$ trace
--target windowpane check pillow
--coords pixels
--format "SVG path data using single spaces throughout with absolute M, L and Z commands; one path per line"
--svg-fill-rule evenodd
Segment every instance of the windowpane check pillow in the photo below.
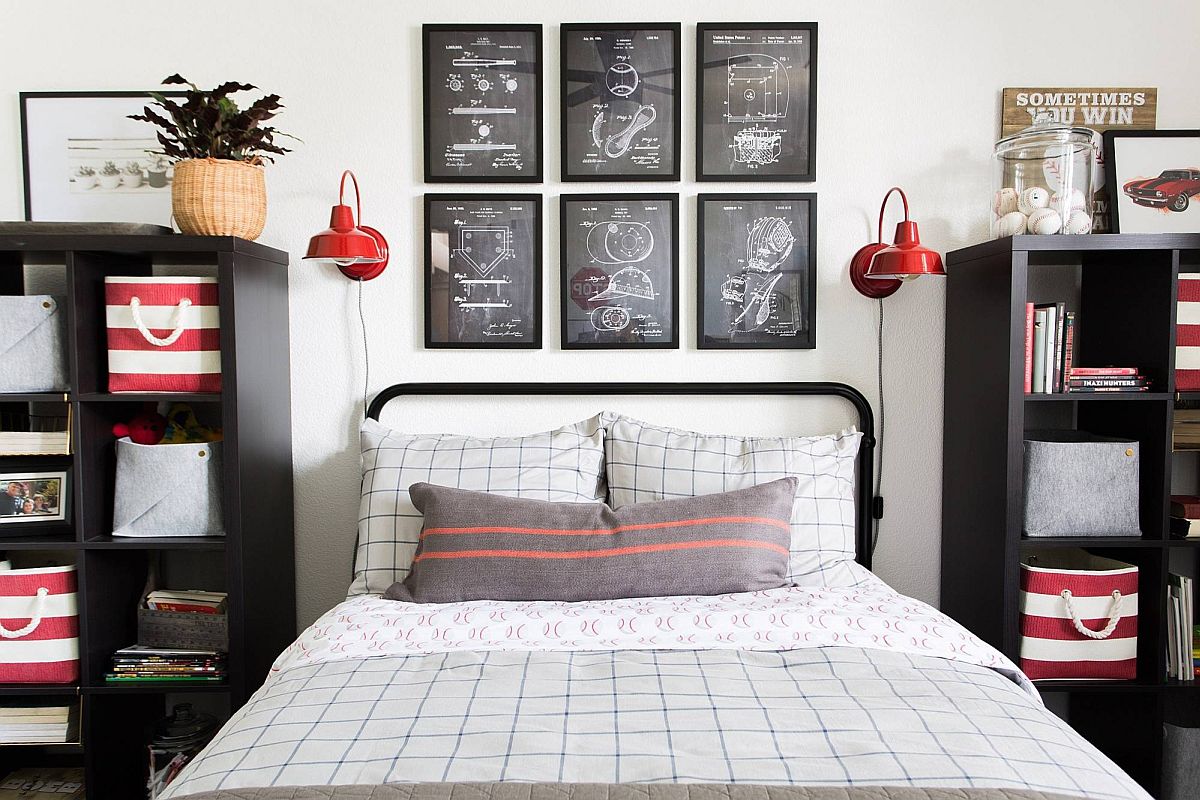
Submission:
M 444 603 L 477 600 L 536 600 L 577 601 L 677 595 L 708 595 L 777 588 L 787 583 L 791 508 L 798 480 L 789 477 L 739 491 L 632 505 L 615 512 L 603 503 L 552 503 L 417 483 L 409 489 L 413 503 L 425 516 L 413 565 L 407 577 L 387 590 L 385 598 L 423 603 Z
M 546 501 L 584 503 L 605 499 L 603 430 L 598 417 L 551 431 L 519 437 L 479 438 L 450 435 L 410 435 L 397 432 L 372 419 L 365 420 L 361 428 L 362 462 L 362 484 L 354 574 L 347 596 L 379 594 L 408 574 L 421 529 L 422 515 L 412 504 L 408 487 L 422 482 Z
M 637 503 L 721 492 L 744 488 L 786 477 L 798 479 L 791 519 L 792 532 L 789 580 L 805 586 L 852 586 L 860 582 L 859 576 L 849 565 L 855 558 L 855 468 L 861 433 L 851 429 L 832 435 L 813 437 L 745 437 L 710 435 L 654 425 L 610 412 L 603 417 L 608 430 L 605 441 L 609 504 L 618 509 Z

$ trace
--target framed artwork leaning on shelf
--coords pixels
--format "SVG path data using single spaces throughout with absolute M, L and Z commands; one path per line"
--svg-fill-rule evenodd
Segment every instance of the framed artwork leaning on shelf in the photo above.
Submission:
M 0 525 L 45 522 L 63 522 L 68 519 L 69 503 L 68 470 L 53 471 L 20 469 L 9 465 L 0 475 Z
M 1112 230 L 1117 233 L 1200 233 L 1200 130 L 1109 130 L 1104 133 L 1104 151 L 1108 192 L 1112 206 Z

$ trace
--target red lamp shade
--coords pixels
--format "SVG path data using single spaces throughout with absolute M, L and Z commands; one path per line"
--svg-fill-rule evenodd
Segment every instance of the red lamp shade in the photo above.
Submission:
M 903 282 L 924 275 L 946 275 L 940 254 L 921 245 L 916 223 L 909 220 L 907 199 L 900 187 L 893 187 L 885 196 L 880 212 L 878 232 L 878 242 L 864 246 L 853 257 L 850 266 L 851 282 L 862 295 L 875 299 L 891 296 Z M 887 201 L 893 192 L 899 193 L 904 206 L 905 219 L 897 225 L 894 244 L 888 245 L 882 242 L 882 224 Z
M 354 280 L 372 280 L 385 270 L 389 259 L 387 242 L 380 232 L 373 228 L 355 223 L 355 218 L 361 221 L 361 206 L 357 181 L 353 173 L 347 169 L 342 175 L 339 192 L 339 203 L 332 208 L 329 228 L 312 237 L 304 259 L 331 261 L 337 265 L 343 274 Z M 342 202 L 347 176 L 351 179 L 355 190 L 357 215 L 354 209 Z

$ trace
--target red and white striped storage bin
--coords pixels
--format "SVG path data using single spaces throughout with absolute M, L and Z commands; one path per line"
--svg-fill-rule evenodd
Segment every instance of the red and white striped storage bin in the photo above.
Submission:
M 218 287 L 216 278 L 192 277 L 110 277 L 105 280 L 110 392 L 221 392 L 221 372 Z
M 77 603 L 77 578 L 75 566 L 64 566 L 10 570 L 0 569 L 0 683 L 72 683 L 79 679 L 79 643 Z
M 1093 555 L 1082 550 L 1066 549 L 1048 551 L 1029 558 L 1021 565 L 1020 624 L 1020 668 L 1032 679 L 1135 679 L 1137 671 L 1138 568 L 1126 563 Z
M 1200 274 L 1181 274 L 1178 281 L 1177 296 L 1177 335 L 1175 379 L 1177 391 L 1189 391 L 1200 390 Z

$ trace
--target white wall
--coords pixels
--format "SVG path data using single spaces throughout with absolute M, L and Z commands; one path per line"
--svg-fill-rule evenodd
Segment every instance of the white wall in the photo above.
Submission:
M 829 379 L 854 383 L 874 399 L 874 305 L 854 293 L 843 273 L 851 253 L 871 239 L 879 201 L 893 183 L 906 188 L 926 243 L 945 251 L 980 240 L 986 235 L 990 150 L 998 131 L 999 93 L 1003 86 L 1158 86 L 1160 127 L 1200 127 L 1199 3 L 1189 0 L 1138 3 L 1109 0 L 1010 1 L 1002 5 L 940 0 L 821 3 L 790 0 L 567 3 L 560 0 L 461 0 L 457 3 L 210 0 L 206 3 L 41 1 L 0 5 L 0 218 L 21 219 L 21 164 L 17 95 L 18 91 L 151 89 L 161 77 L 176 71 L 206 86 L 236 78 L 281 94 L 288 108 L 277 123 L 305 142 L 269 171 L 270 218 L 261 242 L 291 251 L 291 324 L 299 621 L 305 624 L 342 597 L 347 583 L 357 500 L 356 428 L 363 377 L 353 286 L 331 269 L 299 262 L 309 235 L 324 226 L 341 168 L 354 167 L 364 188 L 366 221 L 386 231 L 394 250 L 390 271 L 366 287 L 365 304 L 373 343 L 371 389 L 402 380 Z M 546 176 L 558 176 L 557 22 L 641 20 L 684 22 L 683 152 L 693 152 L 694 23 L 723 19 L 819 21 L 818 176 L 819 207 L 819 347 L 809 352 L 697 352 L 693 346 L 695 194 L 710 187 L 693 182 L 693 164 L 685 158 L 682 185 L 639 188 L 681 191 L 684 348 L 675 352 L 566 353 L 557 351 L 557 180 L 546 181 L 546 348 L 539 352 L 433 352 L 421 348 L 420 147 L 420 22 L 539 21 L 546 24 Z M 877 556 L 877 571 L 900 590 L 936 603 L 939 574 L 943 283 L 925 278 L 888 300 L 887 518 Z M 600 408 L 598 401 L 548 409 L 531 405 L 456 404 L 457 421 L 444 409 L 429 409 L 403 422 L 410 428 L 535 429 Z M 833 425 L 775 402 L 715 417 L 712 404 L 626 405 L 644 416 L 731 432 Z M 614 190 L 614 185 L 573 185 L 567 191 Z M 755 191 L 763 186 L 720 185 L 720 189 Z

